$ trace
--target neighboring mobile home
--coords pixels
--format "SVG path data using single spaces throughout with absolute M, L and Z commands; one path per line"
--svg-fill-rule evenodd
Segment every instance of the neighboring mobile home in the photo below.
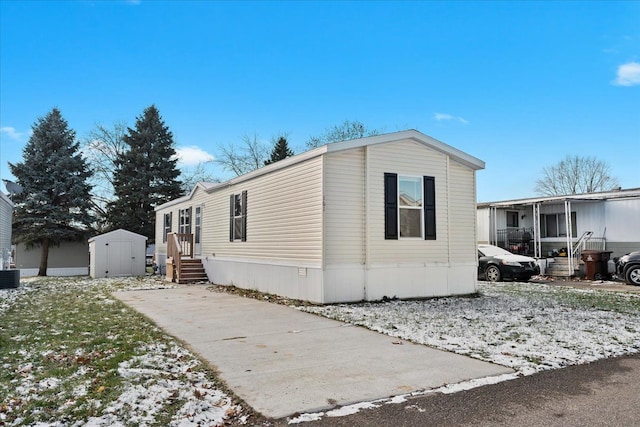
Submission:
M 58 245 L 52 244 L 49 248 L 47 271 L 47 276 L 79 276 L 88 275 L 89 271 L 89 253 L 86 239 L 79 241 L 63 241 Z M 15 247 L 15 267 L 20 270 L 21 277 L 32 276 L 37 276 L 39 268 L 41 253 L 41 246 L 35 246 L 28 249 L 24 243 L 18 243 Z
M 14 206 L 13 202 L 9 198 L 9 197 L 2 192 L 0 192 L 0 270 L 7 269 L 9 268 L 9 261 L 11 250 L 12 215 Z
M 620 256 L 631 251 L 640 250 L 640 188 L 573 195 L 533 198 L 481 203 L 478 204 L 477 215 L 478 241 L 482 243 L 491 243 L 515 252 L 530 254 L 538 258 L 548 258 L 564 249 L 572 267 L 578 267 L 581 252 L 585 249 L 593 249 L 612 252 L 611 257 Z
M 342 302 L 391 298 L 413 298 L 475 293 L 476 289 L 477 252 L 476 243 L 476 171 L 484 167 L 483 161 L 414 130 L 400 132 L 331 144 L 280 161 L 223 183 L 198 183 L 189 195 L 156 207 L 156 258 L 162 269 L 168 255 L 175 260 L 173 242 L 188 242 L 185 251 L 201 259 L 210 281 L 216 284 L 229 285 L 320 303 Z M 170 263 L 167 274 L 172 275 Z

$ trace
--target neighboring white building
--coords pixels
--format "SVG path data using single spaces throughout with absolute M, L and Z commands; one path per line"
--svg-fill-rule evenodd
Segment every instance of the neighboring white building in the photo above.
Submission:
M 89 272 L 89 255 L 86 240 L 82 241 L 63 241 L 59 245 L 51 244 L 49 248 L 47 270 L 47 276 L 86 276 Z M 19 243 L 15 245 L 15 255 L 14 262 L 17 269 L 20 269 L 20 277 L 36 276 L 38 274 L 41 256 L 41 248 L 39 245 L 29 248 L 23 243 Z
M 0 192 L 0 270 L 7 269 L 9 268 L 9 259 L 11 251 L 12 218 L 12 216 L 14 205 L 12 201 L 2 192 Z
M 640 250 L 640 188 L 562 196 L 545 197 L 478 203 L 477 215 L 478 241 L 482 243 L 491 243 L 516 252 L 525 252 L 540 258 L 545 258 L 562 249 L 566 250 L 569 259 L 573 259 L 573 266 L 577 267 L 582 249 L 594 249 L 611 251 L 611 257 L 617 257 L 632 251 Z
M 90 258 L 89 271 L 91 278 L 110 277 L 135 276 L 140 276 L 145 274 L 146 264 L 146 245 L 147 237 L 123 229 L 119 229 L 88 239 Z
M 483 161 L 414 130 L 400 132 L 331 144 L 283 160 L 223 183 L 198 183 L 189 195 L 156 207 L 156 255 L 159 265 L 166 263 L 167 239 L 173 233 L 193 235 L 193 256 L 201 259 L 210 281 L 215 284 L 232 285 L 319 303 L 377 300 L 387 297 L 412 298 L 476 293 L 477 278 L 476 215 L 476 171 L 484 167 Z

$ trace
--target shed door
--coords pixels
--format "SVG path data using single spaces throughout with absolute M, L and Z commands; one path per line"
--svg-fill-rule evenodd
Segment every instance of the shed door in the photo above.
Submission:
M 115 276 L 127 276 L 133 274 L 134 258 L 132 255 L 132 241 L 111 241 L 106 244 L 106 257 L 107 261 L 106 264 L 106 276 L 114 277 Z

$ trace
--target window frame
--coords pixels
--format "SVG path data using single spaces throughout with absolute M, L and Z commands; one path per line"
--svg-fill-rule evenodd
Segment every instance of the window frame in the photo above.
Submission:
M 172 212 L 168 212 L 163 215 L 163 243 L 166 243 L 168 239 L 168 234 L 172 232 Z
M 397 194 L 398 199 L 397 203 L 398 209 L 398 239 L 424 239 L 424 219 L 425 215 L 424 210 L 424 186 L 423 177 L 410 175 L 398 175 L 397 183 L 398 187 Z M 403 219 L 402 210 L 418 210 L 420 213 L 420 217 L 419 221 L 420 229 L 419 235 L 411 236 L 402 236 L 403 229 L 402 224 L 403 224 L 402 219 Z M 420 206 L 402 205 L 401 202 L 401 184 L 403 180 L 407 182 L 413 181 L 419 183 L 419 189 L 418 193 L 420 196 Z
M 192 207 L 188 207 L 190 208 L 179 209 L 178 214 L 179 215 L 178 230 L 179 234 L 191 234 L 192 226 L 191 222 L 192 212 Z
M 567 237 L 565 212 L 561 213 L 557 213 L 541 214 L 541 238 L 560 238 Z M 575 211 L 570 212 L 571 218 L 572 234 L 573 238 L 577 236 L 577 215 Z M 553 224 L 555 228 L 555 235 L 549 235 L 548 232 L 549 229 L 548 222 L 553 217 L 555 217 Z
M 200 244 L 201 242 L 202 215 L 202 207 L 200 206 L 196 206 L 194 216 L 194 244 Z
M 506 227 L 509 228 L 519 228 L 519 219 L 520 213 L 517 211 L 507 210 L 506 213 Z M 515 226 L 513 221 L 509 221 L 513 219 L 515 219 Z
M 396 173 L 384 172 L 384 240 L 415 240 L 419 237 L 400 237 L 400 207 L 399 198 L 400 178 L 419 178 L 418 176 L 407 174 L 400 175 Z M 421 218 L 421 238 L 425 240 L 437 240 L 436 190 L 435 177 L 431 176 L 421 176 L 422 197 Z
M 230 195 L 230 215 L 229 238 L 230 243 L 238 241 L 246 242 L 247 238 L 247 191 L 245 190 L 240 193 L 234 193 Z M 237 224 L 240 223 L 240 230 L 238 230 Z

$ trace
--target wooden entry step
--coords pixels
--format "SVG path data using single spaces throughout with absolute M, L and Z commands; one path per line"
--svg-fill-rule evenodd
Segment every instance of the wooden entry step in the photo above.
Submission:
M 199 282 L 208 282 L 208 277 L 200 259 L 190 258 L 182 258 L 180 262 L 180 271 L 175 271 L 175 268 L 167 268 L 167 280 L 183 284 Z M 167 260 L 167 266 L 176 266 L 171 258 Z

